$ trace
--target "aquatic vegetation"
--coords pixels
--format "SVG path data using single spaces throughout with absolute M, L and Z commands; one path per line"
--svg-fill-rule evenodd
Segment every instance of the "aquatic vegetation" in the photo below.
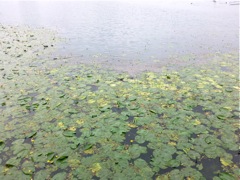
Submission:
M 188 66 L 178 71 L 164 71 L 160 73 L 148 72 L 142 73 L 135 77 L 122 73 L 106 70 L 100 67 L 81 64 L 76 65 L 56 63 L 52 53 L 57 42 L 54 32 L 43 29 L 32 30 L 28 28 L 2 26 L 1 43 L 2 47 L 0 63 L 0 115 L 0 179 L 58 179 L 92 179 L 96 178 L 107 179 L 196 179 L 235 179 L 239 177 L 238 151 L 239 115 L 238 58 L 236 54 L 229 54 L 221 55 L 220 61 L 192 68 Z M 56 58 L 61 62 L 61 57 Z M 10 36 L 5 36 L 7 32 Z

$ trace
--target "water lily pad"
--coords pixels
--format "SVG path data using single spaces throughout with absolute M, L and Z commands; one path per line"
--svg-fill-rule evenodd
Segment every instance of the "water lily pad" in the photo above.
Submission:
M 35 136 L 37 134 L 36 130 L 35 132 L 32 132 L 26 135 L 27 138 L 31 138 Z
M 5 147 L 5 145 L 4 141 L 0 140 L 0 151 L 4 149 L 3 148 Z
M 63 132 L 63 135 L 66 137 L 72 137 L 76 135 L 76 132 L 75 131 L 67 130 Z
M 6 162 L 6 166 L 18 166 L 21 160 L 22 159 L 14 157 L 10 159 Z
M 47 179 L 48 175 L 48 173 L 44 170 L 43 170 L 36 172 L 36 174 L 34 175 L 34 179 L 37 180 Z
M 24 174 L 28 175 L 32 175 L 35 171 L 34 163 L 30 161 L 26 161 L 22 164 L 21 168 L 22 166 L 22 170 Z
M 217 118 L 223 120 L 227 119 L 226 118 L 225 115 L 217 115 Z
M 76 159 L 70 159 L 69 158 L 68 163 L 71 168 L 75 168 L 79 167 L 80 163 L 80 160 Z
M 229 173 L 223 172 L 219 174 L 219 178 L 222 180 L 235 180 L 235 177 Z
M 54 152 L 50 152 L 46 154 L 47 158 L 48 163 L 49 162 L 52 161 L 55 157 L 55 153 Z
M 52 177 L 52 180 L 65 180 L 67 175 L 67 173 L 65 172 L 61 172 L 56 174 Z
M 57 156 L 57 161 L 62 161 L 68 158 L 68 155 L 65 153 L 61 153 L 61 154 Z
M 94 163 L 90 169 L 91 169 L 92 173 L 97 174 L 102 168 L 100 164 L 101 163 Z
M 220 158 L 220 162 L 221 162 L 223 166 L 228 166 L 232 164 L 232 161 L 228 159 L 224 158 Z

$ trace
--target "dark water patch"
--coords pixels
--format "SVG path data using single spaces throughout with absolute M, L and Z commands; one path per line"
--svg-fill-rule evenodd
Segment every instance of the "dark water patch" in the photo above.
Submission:
M 240 111 L 236 110 L 233 110 L 232 112 L 233 116 L 231 117 L 237 120 L 239 120 L 240 116 Z
M 121 113 L 122 111 L 122 109 L 117 107 L 113 107 L 111 108 L 112 112 L 114 112 Z
M 134 116 L 129 116 L 127 120 L 129 122 L 134 122 Z
M 93 92 L 97 91 L 98 90 L 98 86 L 90 84 L 88 85 L 86 85 L 90 87 L 90 91 Z
M 231 154 L 233 158 L 232 157 L 232 162 L 238 165 L 240 165 L 240 150 L 236 151 L 234 151 L 226 150 L 227 153 Z
M 125 134 L 125 141 L 124 139 L 123 144 L 128 145 L 133 144 L 136 136 L 137 134 L 137 128 L 132 128 L 127 132 Z
M 76 134 L 76 137 L 79 137 L 77 138 L 81 137 L 82 134 L 81 129 L 82 128 L 77 128 L 75 132 L 76 132 L 75 136 Z
M 93 175 L 92 180 L 100 180 L 102 178 L 95 176 L 94 177 Z
M 144 143 L 138 144 L 142 147 L 146 147 L 147 148 L 146 153 L 141 153 L 139 157 L 134 159 L 129 160 L 129 163 L 134 164 L 134 161 L 138 159 L 142 159 L 146 161 L 145 162 L 151 167 L 151 164 L 150 163 L 153 156 L 153 152 L 154 150 L 150 148 L 147 147 L 147 144 L 150 142 L 145 141 Z M 136 142 L 132 142 L 134 143 L 130 143 L 132 144 L 136 144 Z M 129 147 L 129 144 L 125 145 L 125 146 Z
M 25 138 L 23 142 L 24 143 L 28 144 L 33 145 L 33 144 L 31 140 L 33 139 L 31 138 Z
M 203 176 L 208 178 L 209 179 L 213 179 L 214 176 L 218 175 L 218 173 L 223 171 L 220 161 L 220 159 L 218 158 L 214 159 L 208 158 L 203 158 L 201 161 L 201 163 L 203 167 L 203 169 L 199 171 L 203 174 Z
M 198 134 L 192 133 L 189 138 L 190 139 L 194 139 L 198 138 Z
M 14 144 L 11 144 L 18 139 L 15 138 L 10 138 L 12 139 L 8 139 L 2 140 L 1 146 L 0 146 L 2 149 L 0 151 L 0 159 L 2 160 L 1 165 L 5 164 L 3 165 L 7 164 L 5 163 L 11 158 L 9 157 L 14 157 L 13 152 L 9 151 L 10 147 Z
M 127 111 L 127 108 L 111 107 L 113 108 L 111 108 L 112 112 L 115 112 L 120 114 L 125 111 Z M 129 120 L 129 119 L 128 118 L 128 120 Z
M 203 108 L 205 107 L 198 105 L 191 110 L 194 112 L 195 112 L 203 114 L 206 112 Z
M 180 166 L 178 167 L 174 168 L 176 167 L 169 167 L 165 169 L 161 169 L 156 173 L 153 175 L 152 179 L 157 179 L 158 176 L 166 174 L 172 171 L 177 169 L 180 170 L 185 167 L 181 166 Z
M 201 165 L 203 168 L 203 169 L 199 171 L 202 173 L 203 177 L 206 177 L 208 179 L 213 179 L 214 176 L 218 176 L 219 173 L 223 171 L 222 167 L 221 166 L 221 162 L 220 164 L 219 158 L 213 159 L 208 159 L 204 158 L 199 161 L 196 161 L 195 164 L 197 166 Z M 173 167 L 161 168 L 158 172 L 154 174 L 153 179 L 155 179 L 160 175 L 165 175 L 176 169 L 181 171 L 182 170 L 185 168 L 186 168 L 186 166 L 180 165 L 176 167 Z M 194 166 L 194 167 L 192 166 L 193 169 L 197 169 L 198 168 Z M 175 159 L 177 155 L 175 154 L 173 158 L 174 159 Z
M 162 118 L 164 115 L 164 113 L 159 114 L 158 112 L 157 116 L 158 118 Z
M 237 135 L 240 135 L 240 128 L 237 128 L 235 131 L 236 136 Z M 238 140 L 239 144 L 240 142 L 240 137 Z M 240 123 L 240 122 L 239 121 L 239 123 Z
M 227 72 L 232 71 L 231 68 L 227 67 L 220 66 L 222 67 L 219 68 L 223 71 Z
M 150 163 L 153 157 L 153 152 L 154 150 L 150 148 L 149 148 L 143 144 L 140 146 L 147 147 L 147 152 L 145 153 L 140 154 L 139 158 L 140 158 L 146 161 L 149 166 L 152 165 Z

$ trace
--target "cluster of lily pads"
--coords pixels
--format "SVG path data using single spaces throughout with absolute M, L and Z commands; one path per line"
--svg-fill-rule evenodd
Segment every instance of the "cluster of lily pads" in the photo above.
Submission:
M 61 58 L 52 58 L 52 53 L 58 40 L 54 32 L 44 29 L 33 29 L 26 27 L 14 27 L 0 25 L 1 48 L 0 56 L 0 179 L 32 179 L 36 180 L 49 179 L 144 179 L 207 179 L 222 180 L 238 179 L 240 175 L 238 162 L 239 140 L 237 135 L 239 131 L 239 119 L 238 54 L 219 55 L 219 61 L 211 62 L 206 66 L 184 68 L 178 71 L 163 70 L 161 73 L 145 72 L 133 77 L 127 74 L 109 70 L 100 67 L 81 64 L 75 65 L 68 64 L 56 66 L 55 60 Z

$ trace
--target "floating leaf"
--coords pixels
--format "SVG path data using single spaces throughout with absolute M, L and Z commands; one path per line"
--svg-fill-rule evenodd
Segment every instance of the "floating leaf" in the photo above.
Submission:
M 77 124 L 82 125 L 84 122 L 84 120 L 82 119 L 80 119 L 76 121 Z
M 71 130 L 67 130 L 63 132 L 63 135 L 66 137 L 71 137 L 75 136 L 76 132 Z
M 88 149 L 83 152 L 86 154 L 93 154 L 94 152 L 95 151 L 91 148 L 92 149 Z
M 34 176 L 34 180 L 40 180 L 47 179 L 48 174 L 47 173 L 45 170 L 43 170 L 36 172 L 36 174 Z
M 65 180 L 67 175 L 67 173 L 65 172 L 61 172 L 56 174 L 52 177 L 52 180 Z
M 59 122 L 58 125 L 60 128 L 64 128 L 65 127 L 63 123 L 64 122 Z
M 131 101 L 136 101 L 137 99 L 138 98 L 134 96 L 130 96 L 129 99 Z
M 92 148 L 93 145 L 91 144 L 87 144 L 84 146 L 84 150 L 88 150 L 88 149 Z
M 156 114 L 158 113 L 154 110 L 150 109 L 149 111 L 152 113 Z
M 200 125 L 202 123 L 198 120 L 195 120 L 193 124 L 194 125 Z
M 14 157 L 10 159 L 6 162 L 6 166 L 18 166 L 21 160 L 22 159 Z
M 58 97 L 61 98 L 65 97 L 65 94 L 63 94 Z
M 70 159 L 69 158 L 68 163 L 71 168 L 77 168 L 80 164 L 80 160 L 76 159 Z
M 227 118 L 223 115 L 217 115 L 217 118 L 223 120 L 225 120 Z
M 223 166 L 228 166 L 232 164 L 232 161 L 228 159 L 222 157 L 220 158 L 220 162 L 221 162 Z
M 5 145 L 4 141 L 0 140 L 0 150 L 2 150 L 5 146 Z
M 223 180 L 235 180 L 235 177 L 229 173 L 223 172 L 219 174 L 220 179 Z
M 128 126 L 132 128 L 136 128 L 137 126 L 138 125 L 128 123 Z
M 36 131 L 34 132 L 29 133 L 29 134 L 25 137 L 30 138 L 34 137 L 37 133 Z
M 28 175 L 32 175 L 35 171 L 34 163 L 30 161 L 25 161 L 22 165 L 22 170 L 24 174 Z
M 61 154 L 63 155 L 59 155 L 59 158 L 58 156 L 57 161 L 62 161 L 68 158 L 68 155 Z
M 95 173 L 97 174 L 102 168 L 100 164 L 101 163 L 94 163 L 90 169 L 91 169 L 92 173 L 96 174 Z
M 55 153 L 54 152 L 50 152 L 46 154 L 47 158 L 48 161 L 52 161 L 54 159 L 55 155 Z

